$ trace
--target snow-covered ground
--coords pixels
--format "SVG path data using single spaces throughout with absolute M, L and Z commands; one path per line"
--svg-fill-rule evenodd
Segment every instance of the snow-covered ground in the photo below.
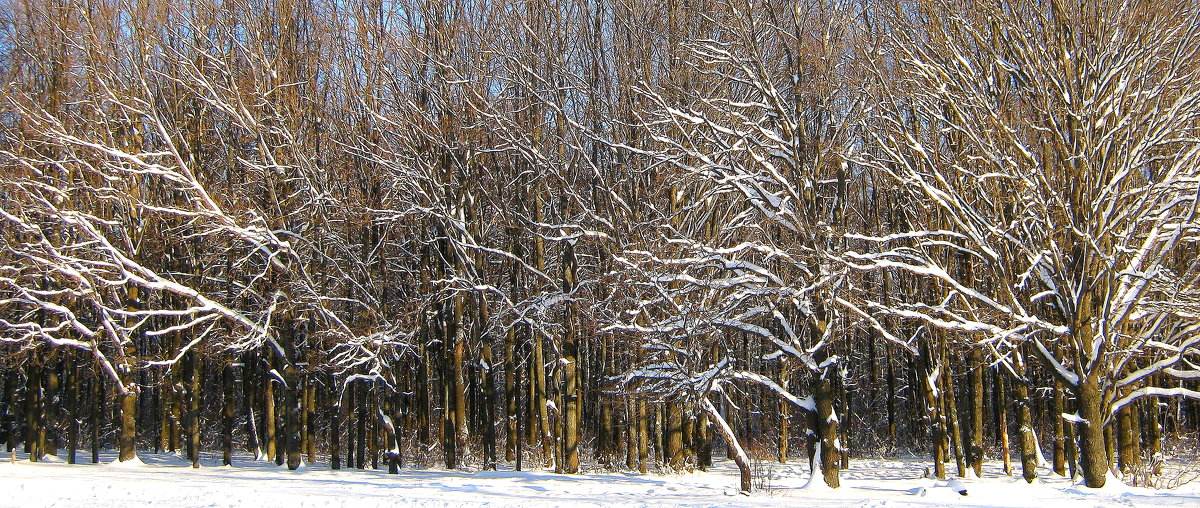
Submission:
M 206 507 L 279 507 L 510 506 L 822 506 L 987 506 L 1010 507 L 1048 506 L 1053 508 L 1109 506 L 1200 506 L 1200 481 L 1171 490 L 1140 489 L 1117 484 L 1098 490 L 1072 485 L 1068 480 L 1051 475 L 1031 486 L 1018 478 L 1001 477 L 998 463 L 988 464 L 984 480 L 962 480 L 968 494 L 965 498 L 941 482 L 921 478 L 926 463 L 919 460 L 856 460 L 843 474 L 842 490 L 805 489 L 808 474 L 800 464 L 760 464 L 768 479 L 760 481 L 761 491 L 750 496 L 735 495 L 736 473 L 731 462 L 722 461 L 708 472 L 677 475 L 596 473 L 568 476 L 549 472 L 408 470 L 392 476 L 383 471 L 327 470 L 324 464 L 315 464 L 294 472 L 243 456 L 230 467 L 219 467 L 214 459 L 206 456 L 205 467 L 194 469 L 178 456 L 141 453 L 142 465 L 89 464 L 69 465 L 54 457 L 41 463 L 9 462 L 6 452 L 0 465 L 0 506 L 40 507 L 115 506 Z M 110 463 L 114 456 L 109 452 L 102 459 Z

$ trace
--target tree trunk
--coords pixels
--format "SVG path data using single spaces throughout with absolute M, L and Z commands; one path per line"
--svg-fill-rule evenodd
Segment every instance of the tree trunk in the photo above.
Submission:
M 1052 412 L 1051 417 L 1053 422 L 1054 436 L 1053 459 L 1053 471 L 1060 476 L 1066 476 L 1067 472 L 1066 467 L 1066 442 L 1065 431 L 1066 425 L 1062 416 L 1064 412 L 1064 386 L 1061 380 L 1056 380 L 1054 386 L 1054 395 L 1052 401 Z
M 317 423 L 316 419 L 317 413 L 317 379 L 314 374 L 309 374 L 305 376 L 306 403 L 303 408 L 305 416 L 304 421 L 305 443 L 305 452 L 308 457 L 309 463 L 315 463 L 317 459 Z
M 1025 377 L 1026 370 L 1023 357 L 1019 355 L 1013 365 L 1016 376 L 1013 385 L 1017 407 L 1017 423 L 1019 431 L 1022 467 L 1022 476 L 1029 483 L 1033 483 L 1037 477 L 1038 457 L 1039 453 L 1037 440 L 1034 431 L 1032 419 L 1031 404 L 1028 391 L 1028 383 Z
M 1140 464 L 1140 444 L 1141 434 L 1139 430 L 1139 418 L 1136 401 L 1127 405 L 1117 412 L 1118 450 L 1118 464 L 1120 472 L 1126 474 L 1133 473 Z
M 778 403 L 778 413 L 780 421 L 779 425 L 778 448 L 778 461 L 781 463 L 786 463 L 788 458 L 789 432 L 789 418 L 791 410 L 791 403 L 780 395 Z M 780 363 L 779 384 L 783 389 L 788 390 L 788 386 L 790 379 L 790 367 L 786 360 L 781 359 Z
M 981 478 L 984 455 L 984 402 L 985 396 L 983 379 L 985 374 L 983 352 L 976 348 L 971 352 L 971 368 L 969 379 L 971 386 L 971 400 L 969 405 L 971 409 L 970 434 L 970 444 L 968 448 L 968 455 L 971 468 L 977 478 Z
M 356 433 L 355 442 L 356 448 L 355 467 L 358 469 L 365 469 L 366 464 L 367 444 L 367 435 L 368 405 L 367 401 L 370 394 L 370 387 L 364 383 L 356 382 L 358 385 L 358 397 L 352 410 L 356 410 Z
M 25 397 L 25 451 L 28 455 L 30 461 L 35 462 L 39 461 L 43 454 L 39 437 L 41 399 L 42 395 L 42 379 L 41 366 L 32 362 L 27 370 Z
M 528 393 L 529 387 L 524 374 L 526 370 L 523 365 L 518 365 L 514 360 L 514 392 L 514 405 L 516 413 L 514 414 L 516 435 L 514 439 L 514 469 L 522 472 L 524 464 L 524 453 L 527 441 L 522 437 L 526 435 L 525 429 L 529 424 L 530 416 L 523 405 L 522 395 Z M 514 346 L 514 354 L 523 357 L 527 347 L 523 344 Z
M 43 454 L 55 456 L 58 454 L 57 443 L 60 422 L 57 421 L 55 403 L 59 396 L 60 380 L 58 374 L 58 367 L 61 363 L 57 359 L 58 354 L 53 354 L 54 360 L 43 370 L 45 374 L 44 387 L 45 391 L 41 398 L 39 433 L 40 447 Z
M 626 396 L 621 412 L 624 419 L 618 425 L 620 436 L 622 452 L 625 454 L 625 465 L 626 469 L 632 470 L 637 467 L 637 427 L 636 404 Z
M 532 372 L 533 394 L 531 405 L 536 416 L 538 435 L 542 445 L 543 458 L 545 467 L 555 467 L 553 459 L 554 453 L 549 414 L 547 405 L 546 374 L 542 337 L 535 335 L 532 339 L 534 344 Z
M 341 418 L 341 393 L 337 379 L 332 373 L 329 377 L 329 383 L 326 393 L 328 394 L 329 402 L 328 410 L 330 425 L 329 429 L 330 457 L 331 470 L 340 470 L 342 466 L 341 461 L 341 435 L 342 431 Z
M 997 410 L 997 417 L 996 430 L 1000 444 L 1000 451 L 1004 466 L 1004 470 L 1005 474 L 1011 476 L 1012 472 L 1010 453 L 1010 447 L 1008 431 L 1007 412 L 1008 399 L 1005 380 L 1005 374 L 1001 372 L 997 368 L 994 379 L 994 385 L 995 389 L 994 400 Z
M 399 434 L 397 430 L 395 421 L 392 416 L 394 413 L 392 405 L 385 400 L 379 406 L 378 416 L 384 431 L 385 444 L 389 447 L 384 456 L 387 463 L 389 474 L 398 474 L 400 466 L 401 455 L 400 454 Z
M 887 369 L 887 382 L 888 386 L 887 399 L 887 419 L 888 425 L 887 429 L 888 445 L 889 451 L 894 450 L 896 446 L 897 429 L 896 422 L 896 411 L 895 407 L 897 396 L 896 377 L 894 371 L 894 363 L 893 358 L 892 347 L 890 344 L 885 346 Z
M 581 411 L 579 377 L 579 349 L 576 326 L 579 303 L 572 300 L 567 303 L 564 318 L 565 333 L 562 344 L 564 388 L 563 398 L 565 403 L 562 407 L 563 429 L 563 472 L 569 474 L 579 473 L 579 421 Z M 572 293 L 576 286 L 575 274 L 576 266 L 574 247 L 572 242 L 566 242 L 563 247 L 563 292 Z M 565 207 L 566 200 L 564 195 L 562 207 Z
M 1094 375 L 1086 375 L 1081 377 L 1077 399 L 1079 416 L 1084 420 L 1081 425 L 1080 446 L 1081 466 L 1085 484 L 1092 488 L 1100 488 L 1105 485 L 1108 469 L 1108 464 L 1104 431 L 1105 426 L 1102 411 L 1102 395 L 1098 380 Z
M 101 430 L 104 420 L 103 416 L 105 412 L 107 404 L 104 389 L 104 381 L 101 373 L 97 372 L 94 376 L 92 382 L 92 402 L 93 406 L 90 413 L 91 423 L 91 437 L 90 441 L 91 455 L 91 463 L 99 463 L 99 457 L 101 445 Z
M 187 432 L 188 438 L 187 451 L 188 457 L 194 468 L 198 468 L 200 464 L 200 448 L 201 444 L 200 427 L 200 393 L 202 365 L 202 360 L 198 351 L 194 350 L 188 353 L 185 365 L 185 377 L 188 383 L 187 392 L 188 411 L 187 416 Z
M 943 425 L 942 405 L 939 395 L 939 378 L 945 374 L 934 355 L 931 345 L 926 342 L 922 347 L 921 355 L 924 378 L 922 388 L 925 400 L 925 419 L 931 433 L 931 453 L 934 464 L 934 475 L 938 478 L 946 478 L 945 465 L 947 457 L 946 445 L 947 441 L 946 429 Z
M 701 408 L 715 424 L 729 448 L 733 450 L 733 458 L 739 469 L 739 491 L 749 493 L 752 489 L 752 471 L 750 462 L 748 457 L 738 441 L 733 430 L 716 409 L 712 403 L 706 399 L 701 399 L 700 404 Z
M 222 370 L 223 395 L 222 414 L 223 423 L 222 434 L 222 465 L 231 466 L 234 443 L 234 431 L 236 419 L 236 407 L 235 368 L 232 363 L 227 363 Z
M 480 380 L 483 386 L 484 395 L 482 423 L 483 427 L 485 454 L 484 470 L 497 470 L 497 443 L 495 415 L 496 398 L 495 387 L 493 353 L 491 345 L 485 343 L 483 347 Z M 488 322 L 485 318 L 480 322 Z
M 70 420 L 67 440 L 68 456 L 68 464 L 75 464 L 81 423 L 80 406 L 80 390 L 77 365 L 74 361 L 69 361 L 64 364 L 67 389 L 66 403 Z M 67 359 L 74 360 L 75 355 L 71 354 Z
M 158 437 L 156 449 L 167 452 L 171 452 L 172 418 L 172 403 L 171 394 L 174 388 L 174 384 L 170 377 L 172 371 L 164 366 L 159 374 L 159 383 L 155 390 L 158 401 L 157 415 L 158 421 Z
M 667 432 L 665 443 L 666 466 L 673 471 L 682 471 L 684 467 L 683 426 L 683 417 L 681 407 L 675 403 L 669 403 L 667 406 L 666 422 Z
M 512 326 L 505 335 L 504 350 L 504 382 L 505 404 L 505 460 L 510 463 L 516 460 L 516 449 L 520 434 L 517 421 L 519 408 L 517 390 L 517 369 L 515 353 L 516 326 Z
M 1149 434 L 1147 443 L 1150 450 L 1151 461 L 1156 469 L 1160 464 L 1163 459 L 1163 439 L 1162 416 L 1160 401 L 1155 397 L 1149 399 L 1148 408 L 1148 418 Z
M 638 464 L 638 472 L 645 474 L 648 470 L 649 446 L 649 411 L 646 401 L 639 398 L 636 402 L 636 433 Z
M 943 386 L 943 408 L 942 412 L 947 425 L 950 450 L 955 460 L 958 476 L 965 477 L 967 469 L 963 444 L 962 432 L 959 423 L 957 400 L 957 393 L 953 378 L 953 374 L 946 353 L 943 353 L 943 368 L 945 369 L 941 378 Z
M 118 394 L 120 402 L 120 430 L 118 443 L 119 449 L 119 461 L 124 462 L 136 459 L 136 407 L 137 403 L 136 386 L 131 382 L 123 380 L 126 392 Z
M 280 456 L 280 449 L 278 446 L 274 388 L 276 381 L 270 376 L 266 376 L 261 380 L 262 388 L 263 412 L 263 426 L 265 446 L 265 457 L 269 460 L 275 460 L 277 465 L 281 465 Z
M 18 398 L 17 394 L 19 381 L 19 375 L 17 370 L 13 369 L 5 375 L 6 385 L 4 396 L 6 401 L 6 419 L 4 423 L 7 431 L 6 440 L 6 451 L 12 452 L 18 447 L 19 421 L 19 413 Z
M 257 366 L 253 353 L 247 352 L 242 356 L 242 370 L 243 410 L 246 416 L 246 421 L 247 451 L 253 453 L 255 460 L 261 460 L 263 456 L 263 450 L 259 438 L 259 431 L 257 427 L 257 418 L 255 412 L 255 398 L 258 393 L 255 381 Z
M 834 410 L 833 403 L 832 382 L 828 377 L 834 374 L 827 369 L 822 374 L 818 374 L 815 384 L 816 420 L 817 425 L 813 430 L 820 440 L 819 447 L 818 466 L 825 482 L 831 488 L 840 488 L 839 470 L 841 449 L 838 445 L 838 435 L 839 418 Z

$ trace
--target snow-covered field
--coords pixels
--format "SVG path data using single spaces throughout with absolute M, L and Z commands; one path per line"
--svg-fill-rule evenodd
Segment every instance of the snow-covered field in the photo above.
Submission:
M 220 467 L 206 457 L 204 468 L 194 469 L 178 456 L 142 453 L 143 464 L 68 465 L 55 458 L 40 463 L 10 462 L 6 453 L 0 465 L 0 506 L 40 507 L 117 506 L 206 507 L 280 507 L 507 506 L 844 506 L 988 506 L 1011 507 L 1048 506 L 1055 508 L 1109 506 L 1200 506 L 1200 481 L 1171 490 L 1140 489 L 1115 483 L 1099 491 L 1073 485 L 1066 479 L 1051 475 L 1034 485 L 999 475 L 999 464 L 988 464 L 984 480 L 963 480 L 969 494 L 965 498 L 941 482 L 921 478 L 925 465 L 921 460 L 856 460 L 844 474 L 842 490 L 805 489 L 808 474 L 800 464 L 761 464 L 768 477 L 759 492 L 747 497 L 733 493 L 736 477 L 732 462 L 720 462 L 708 472 L 677 475 L 600 473 L 566 476 L 548 472 L 409 470 L 390 476 L 385 471 L 329 470 L 321 463 L 294 471 L 242 457 L 231 467 Z M 103 461 L 112 462 L 113 454 L 107 453 Z

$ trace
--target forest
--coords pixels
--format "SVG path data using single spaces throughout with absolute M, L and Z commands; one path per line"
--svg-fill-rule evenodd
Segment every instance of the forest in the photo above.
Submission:
M 934 477 L 981 475 L 984 459 L 1003 459 L 1006 472 L 1035 482 L 1041 462 L 1092 487 L 1153 477 L 1169 445 L 1195 446 L 1200 426 L 1200 5 L 1192 0 L 895 0 L 3 0 L 0 17 L 0 442 L 30 458 L 115 448 L 126 462 L 140 451 L 179 452 L 199 467 L 201 451 L 250 454 L 294 469 L 319 460 L 338 468 L 428 468 L 689 471 L 725 458 L 738 464 L 740 491 L 751 491 L 755 461 L 803 461 L 830 487 L 857 457 L 913 452 L 927 458 Z

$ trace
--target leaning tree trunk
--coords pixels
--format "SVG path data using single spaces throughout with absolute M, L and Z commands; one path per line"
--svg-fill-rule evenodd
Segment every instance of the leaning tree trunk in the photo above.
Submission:
M 717 429 L 725 440 L 727 445 L 733 452 L 733 458 L 739 469 L 739 488 L 741 492 L 749 493 L 752 489 L 752 471 L 749 459 L 736 437 L 733 430 L 711 402 L 705 398 L 700 401 L 701 409 L 715 425 Z

